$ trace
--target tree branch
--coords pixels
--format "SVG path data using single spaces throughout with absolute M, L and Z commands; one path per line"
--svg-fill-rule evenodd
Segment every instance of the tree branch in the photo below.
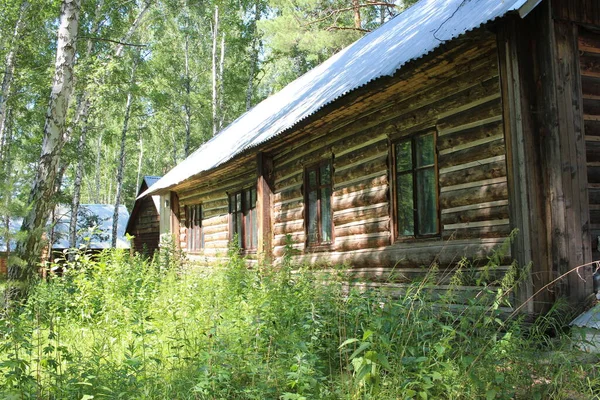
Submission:
M 109 42 L 117 44 L 122 46 L 141 47 L 146 47 L 149 45 L 147 44 L 129 43 L 120 41 L 118 40 L 114 40 L 105 38 L 93 37 L 81 36 L 77 39 L 85 39 L 99 41 Z
M 352 30 L 367 33 L 371 32 L 371 30 L 361 28 L 351 27 L 331 26 L 330 26 L 326 28 L 326 31 L 341 30 Z

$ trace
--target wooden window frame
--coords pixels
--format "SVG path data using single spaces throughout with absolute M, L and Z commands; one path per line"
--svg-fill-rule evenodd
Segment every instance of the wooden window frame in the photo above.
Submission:
M 425 239 L 441 238 L 441 217 L 440 194 L 439 173 L 437 143 L 438 135 L 437 130 L 432 129 L 430 130 L 422 131 L 402 137 L 397 138 L 390 142 L 390 170 L 391 174 L 390 181 L 392 185 L 392 199 L 391 215 L 393 242 L 401 242 Z M 399 233 L 398 214 L 398 187 L 397 176 L 398 178 L 396 155 L 396 148 L 399 143 L 410 141 L 411 145 L 412 165 L 410 172 L 412 174 L 413 194 L 413 217 L 414 231 L 413 235 L 402 235 Z M 418 201 L 416 186 L 417 186 L 417 171 L 426 169 L 433 168 L 436 187 L 435 193 L 436 197 L 436 232 L 429 234 L 418 234 L 419 228 Z M 434 166 L 422 167 L 416 167 L 416 138 L 433 134 L 434 158 Z
M 305 244 L 306 248 L 312 251 L 324 251 L 331 250 L 335 241 L 333 219 L 333 209 L 332 205 L 333 193 L 333 180 L 334 172 L 332 159 L 328 159 L 308 166 L 304 168 L 304 206 Z M 322 225 L 321 211 L 322 191 L 327 185 L 322 185 L 321 182 L 320 168 L 329 165 L 330 169 L 330 180 L 329 187 L 331 192 L 330 197 L 329 207 L 331 226 L 330 241 L 323 241 L 321 237 Z M 309 195 L 310 191 L 309 174 L 312 170 L 316 170 L 317 182 L 317 236 L 318 238 L 316 242 L 311 242 L 309 234 Z
M 258 247 L 258 222 L 257 197 L 258 195 L 256 186 L 254 186 L 234 192 L 228 194 L 229 210 L 229 223 L 230 241 L 233 241 L 235 234 L 238 234 L 240 249 L 245 252 L 250 253 L 256 252 Z M 249 225 L 253 226 L 252 217 L 254 220 L 254 226 L 256 231 L 254 233 L 250 232 L 250 242 L 254 239 L 254 243 L 247 244 L 247 237 L 248 229 L 253 229 L 248 227 L 248 218 L 250 218 Z M 237 209 L 237 197 L 240 196 L 240 210 Z M 252 194 L 254 191 L 254 204 L 252 207 Z M 247 205 L 248 196 L 250 196 L 250 206 Z M 240 217 L 239 221 L 240 225 L 238 228 L 238 213 Z
M 203 251 L 205 247 L 205 242 L 203 224 L 204 217 L 202 204 L 185 205 L 185 210 L 186 242 L 186 250 L 191 253 L 195 253 Z

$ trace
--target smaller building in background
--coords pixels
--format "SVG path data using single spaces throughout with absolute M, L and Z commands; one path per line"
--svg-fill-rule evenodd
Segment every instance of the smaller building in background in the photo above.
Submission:
M 8 257 L 16 250 L 16 238 L 22 224 L 22 218 L 16 218 L 9 221 L 7 227 L 5 221 L 0 228 L 2 234 L 0 234 L 0 277 L 6 276 L 8 272 Z
M 114 205 L 104 204 L 81 204 L 78 211 L 77 234 L 76 247 L 96 251 L 107 249 L 112 247 L 112 237 Z M 59 206 L 56 210 L 56 215 L 55 217 L 57 221 L 51 234 L 52 249 L 55 254 L 69 248 L 69 230 L 71 211 L 71 206 Z M 130 248 L 129 242 L 125 236 L 125 228 L 129 219 L 129 214 L 125 205 L 120 205 L 118 215 L 117 237 L 116 248 Z
M 126 227 L 126 233 L 133 236 L 132 247 L 134 251 L 152 256 L 159 246 L 160 230 L 160 196 L 156 195 L 142 198 L 135 201 L 129 220 Z M 160 177 L 154 176 L 145 176 L 138 191 L 138 195 L 144 192 L 160 179 Z

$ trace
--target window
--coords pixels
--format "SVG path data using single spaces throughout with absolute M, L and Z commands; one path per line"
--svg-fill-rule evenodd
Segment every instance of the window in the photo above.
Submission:
M 310 246 L 328 244 L 332 242 L 332 213 L 331 206 L 332 184 L 332 173 L 331 161 L 330 161 L 305 169 L 305 202 L 306 206 L 305 219 L 307 234 L 307 244 Z
M 421 236 L 435 235 L 439 233 L 438 190 L 438 184 L 436 172 L 435 133 L 431 132 L 425 134 L 417 135 L 396 143 L 394 147 L 395 160 L 396 214 L 396 232 L 398 237 Z
M 186 236 L 187 244 L 187 250 L 191 252 L 198 251 L 204 249 L 204 234 L 202 224 L 203 216 L 202 207 L 199 203 L 195 205 L 189 205 L 185 207 L 186 223 L 187 232 Z
M 230 224 L 230 231 L 232 240 L 237 233 L 238 243 L 241 249 L 252 250 L 257 248 L 258 229 L 256 204 L 257 196 L 256 188 L 251 188 L 229 195 L 229 202 Z

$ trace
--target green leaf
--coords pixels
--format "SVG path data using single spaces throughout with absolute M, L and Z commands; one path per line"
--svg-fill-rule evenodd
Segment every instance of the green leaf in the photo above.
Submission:
M 491 389 L 486 392 L 486 400 L 491 400 L 495 399 L 497 395 L 497 391 L 495 389 Z
M 356 357 L 371 346 L 371 343 L 369 342 L 362 342 L 359 347 L 354 351 L 350 357 L 350 359 L 354 359 Z
M 343 347 L 348 345 L 349 344 L 354 343 L 360 341 L 356 338 L 351 338 L 346 340 L 337 348 L 340 349 Z

